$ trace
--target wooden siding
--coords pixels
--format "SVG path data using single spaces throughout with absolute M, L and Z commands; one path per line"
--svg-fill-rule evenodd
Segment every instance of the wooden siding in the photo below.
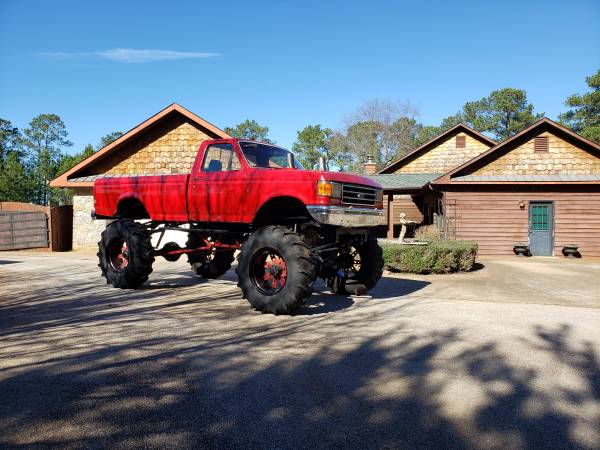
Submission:
M 423 222 L 423 215 L 410 195 L 394 195 L 393 210 L 393 214 L 394 224 L 400 224 L 400 215 L 403 211 L 407 216 L 407 220 L 413 220 L 419 223 Z M 384 216 L 388 218 L 387 211 L 387 197 L 384 202 Z
M 456 239 L 473 240 L 479 242 L 479 255 L 511 255 L 514 242 L 528 242 L 528 208 L 530 201 L 554 201 L 554 256 L 560 256 L 564 244 L 577 243 L 583 257 L 600 257 L 600 192 L 471 192 L 446 192 L 444 196 L 445 214 L 450 221 L 454 215 L 456 222 Z M 525 201 L 524 209 L 519 206 L 520 201 Z
M 161 123 L 126 145 L 117 152 L 89 168 L 83 175 L 107 174 L 112 175 L 170 174 L 177 174 L 190 173 L 194 161 L 201 142 L 211 138 L 190 120 L 178 115 Z
M 535 151 L 535 137 L 488 164 L 473 173 L 475 175 L 533 175 L 600 174 L 600 158 L 584 150 L 579 148 L 549 132 L 542 132 L 537 137 L 548 137 L 548 152 Z
M 485 144 L 465 133 L 459 133 L 450 137 L 420 156 L 399 168 L 395 173 L 444 173 L 453 169 L 489 149 L 489 145 Z M 464 136 L 466 141 L 465 148 L 456 148 L 456 136 Z

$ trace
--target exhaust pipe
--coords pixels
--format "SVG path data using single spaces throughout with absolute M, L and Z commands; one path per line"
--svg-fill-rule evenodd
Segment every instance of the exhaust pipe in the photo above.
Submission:
M 289 168 L 295 168 L 295 161 L 293 153 L 289 152 L 287 154 L 287 163 Z
M 326 171 L 327 169 L 325 162 L 325 160 L 323 156 L 319 157 L 319 170 L 322 171 Z

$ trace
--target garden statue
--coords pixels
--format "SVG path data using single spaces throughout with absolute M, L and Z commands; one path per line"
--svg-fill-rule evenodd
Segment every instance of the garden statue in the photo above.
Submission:
M 405 212 L 400 214 L 400 219 L 401 229 L 399 239 L 400 242 L 404 242 L 404 238 L 408 228 L 408 225 L 417 223 L 416 221 L 408 220 L 407 221 Z

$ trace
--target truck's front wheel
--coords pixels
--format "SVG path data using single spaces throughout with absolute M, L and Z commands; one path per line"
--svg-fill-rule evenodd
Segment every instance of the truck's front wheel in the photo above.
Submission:
M 376 286 L 383 273 L 384 261 L 382 248 L 377 244 L 377 239 L 373 237 L 369 237 L 360 245 L 350 247 L 349 251 L 345 251 L 340 253 L 337 258 L 336 277 L 328 278 L 327 283 L 332 290 L 340 294 L 363 295 L 368 291 Z
M 267 226 L 254 232 L 242 246 L 238 259 L 238 265 L 236 272 L 239 278 L 238 284 L 244 296 L 254 308 L 265 313 L 280 314 L 291 314 L 300 308 L 312 293 L 312 289 L 316 276 L 316 262 L 311 256 L 309 247 L 300 235 L 283 226 Z
M 97 253 L 102 274 L 111 285 L 120 288 L 137 288 L 145 282 L 152 271 L 152 265 L 154 261 L 153 251 L 150 236 L 142 225 L 130 219 L 122 219 L 112 223 L 102 232 L 99 244 L 99 252 Z

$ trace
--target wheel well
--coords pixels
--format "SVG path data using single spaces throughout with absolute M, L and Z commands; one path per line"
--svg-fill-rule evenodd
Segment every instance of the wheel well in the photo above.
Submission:
M 129 197 L 121 200 L 118 204 L 117 209 L 117 216 L 121 218 L 142 219 L 146 219 L 150 217 L 142 202 L 138 199 L 133 197 Z
M 303 202 L 293 197 L 283 196 L 270 199 L 266 203 L 262 205 L 255 217 L 253 224 L 258 227 L 273 224 L 283 224 L 292 221 L 296 222 L 306 220 L 310 220 L 310 216 Z

